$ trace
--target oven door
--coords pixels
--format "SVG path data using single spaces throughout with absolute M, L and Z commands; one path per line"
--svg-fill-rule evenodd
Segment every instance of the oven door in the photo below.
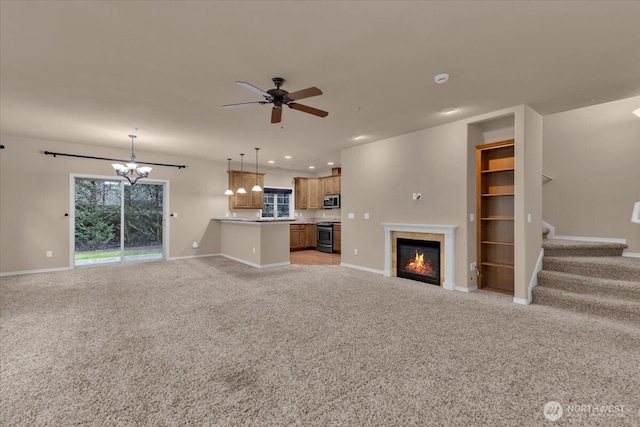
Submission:
M 332 226 L 317 226 L 317 250 L 322 252 L 333 253 L 333 230 Z

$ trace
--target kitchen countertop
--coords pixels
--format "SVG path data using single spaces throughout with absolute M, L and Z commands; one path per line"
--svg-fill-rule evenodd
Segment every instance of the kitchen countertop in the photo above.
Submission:
M 279 219 L 257 218 L 228 218 L 213 218 L 216 220 L 227 222 L 238 222 L 261 223 L 286 222 L 292 224 L 298 224 L 302 225 L 315 224 L 322 222 L 326 222 L 336 224 L 341 224 L 340 220 L 314 219 Z
M 287 222 L 288 223 L 292 223 L 296 220 L 288 219 L 277 219 L 245 218 L 214 218 L 217 220 L 224 222 L 238 222 L 261 223 L 272 223 L 276 222 L 281 223 Z

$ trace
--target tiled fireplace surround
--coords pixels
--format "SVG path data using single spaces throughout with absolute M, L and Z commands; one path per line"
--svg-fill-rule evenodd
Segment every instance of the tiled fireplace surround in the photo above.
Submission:
M 455 232 L 458 226 L 448 225 L 426 225 L 383 223 L 385 234 L 385 264 L 384 275 L 390 277 L 396 275 L 396 238 L 405 238 L 417 240 L 428 240 L 440 242 L 440 256 L 441 286 L 446 289 L 455 290 Z

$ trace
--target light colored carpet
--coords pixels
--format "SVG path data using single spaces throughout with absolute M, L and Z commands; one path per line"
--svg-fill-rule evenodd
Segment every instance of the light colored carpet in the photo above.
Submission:
M 511 297 L 491 292 L 459 293 L 408 280 L 384 277 L 339 266 L 290 266 L 259 270 L 219 257 L 212 258 L 85 268 L 72 271 L 0 278 L 0 397 L 0 424 L 4 426 L 70 425 L 109 426 L 161 425 L 260 426 L 539 426 L 543 425 L 634 426 L 640 425 L 640 325 L 596 318 L 540 305 L 521 306 L 511 303 Z M 552 424 L 542 412 L 549 400 L 563 404 L 564 415 Z M 572 405 L 618 405 L 618 411 L 577 410 Z
M 558 308 L 600 316 L 622 321 L 626 320 L 634 324 L 640 323 L 640 259 L 620 256 L 627 245 L 598 242 L 587 242 L 555 239 L 543 241 L 544 254 L 543 269 L 538 275 L 538 284 L 533 290 L 533 303 L 547 305 Z

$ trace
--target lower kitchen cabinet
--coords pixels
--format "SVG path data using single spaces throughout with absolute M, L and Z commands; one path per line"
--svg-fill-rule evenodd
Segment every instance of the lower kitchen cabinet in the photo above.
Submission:
M 315 224 L 290 224 L 290 250 L 314 249 L 317 245 L 317 233 Z
M 337 253 L 341 253 L 341 224 L 334 224 L 333 229 L 333 252 Z

